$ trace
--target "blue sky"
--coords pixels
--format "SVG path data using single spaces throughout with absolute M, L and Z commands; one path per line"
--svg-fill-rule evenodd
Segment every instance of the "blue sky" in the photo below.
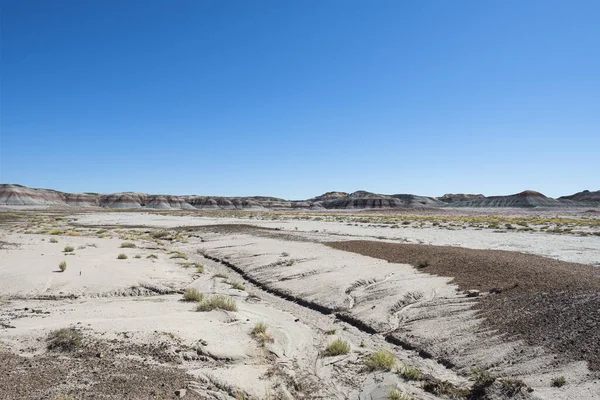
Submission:
M 351 191 L 362 189 L 382 193 L 412 193 L 435 196 L 450 192 L 508 194 L 531 188 L 554 197 L 586 189 L 598 190 L 600 170 L 600 1 L 509 0 L 433 1 L 299 0 L 295 1 L 77 0 L 1 0 L 1 93 L 0 182 L 76 192 L 140 191 L 154 193 L 225 195 L 270 195 L 292 199 L 307 198 L 330 190 Z

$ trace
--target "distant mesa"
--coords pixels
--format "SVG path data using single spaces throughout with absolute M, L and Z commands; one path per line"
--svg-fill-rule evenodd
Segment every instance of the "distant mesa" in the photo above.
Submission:
M 15 184 L 0 184 L 0 206 L 53 206 L 98 207 L 120 209 L 194 210 L 198 209 L 213 210 L 289 210 L 294 209 L 317 210 L 414 209 L 428 209 L 445 207 L 506 208 L 589 207 L 600 207 L 600 191 L 592 192 L 587 190 L 557 199 L 550 198 L 536 191 L 528 190 L 512 195 L 487 197 L 481 194 L 446 194 L 438 198 L 408 194 L 381 194 L 360 190 L 352 193 L 340 192 L 330 192 L 305 200 L 287 200 L 275 197 L 259 196 L 237 197 L 205 196 L 192 195 L 184 196 L 130 192 L 108 194 L 88 193 L 65 193 L 49 189 L 37 189 Z

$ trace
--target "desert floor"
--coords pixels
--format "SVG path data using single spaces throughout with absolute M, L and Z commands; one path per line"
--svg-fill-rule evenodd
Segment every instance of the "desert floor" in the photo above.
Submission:
M 79 210 L 0 210 L 0 398 L 6 399 L 315 399 L 600 399 L 600 215 L 583 210 L 535 212 L 482 210 L 429 213 L 190 212 Z

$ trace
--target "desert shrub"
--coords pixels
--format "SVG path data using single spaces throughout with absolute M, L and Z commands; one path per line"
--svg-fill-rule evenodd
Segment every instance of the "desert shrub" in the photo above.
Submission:
M 430 264 L 429 260 L 423 259 L 421 260 L 419 260 L 416 265 L 417 268 L 425 268 L 429 266 Z
M 126 254 L 122 253 L 120 253 L 117 257 L 117 259 L 126 259 L 129 257 Z
M 370 370 L 391 370 L 394 366 L 396 362 L 395 357 L 390 351 L 381 350 L 372 354 L 366 358 L 365 362 L 365 366 Z
M 325 334 L 328 335 L 335 335 L 336 331 L 336 329 L 332 329 L 332 330 L 325 331 Z
M 552 386 L 555 387 L 561 387 L 565 385 L 566 384 L 566 380 L 564 376 L 560 376 L 558 377 L 554 377 L 552 380 Z
M 74 251 L 74 247 L 70 246 L 65 246 L 63 251 L 66 253 L 72 252 Z
M 136 248 L 136 245 L 134 243 L 128 242 L 123 242 L 120 247 L 123 248 Z
M 71 328 L 61 328 L 50 333 L 48 337 L 48 349 L 52 350 L 67 351 L 73 351 L 82 346 L 83 338 L 81 332 L 75 329 Z
M 470 394 L 469 390 L 458 387 L 446 380 L 442 381 L 437 379 L 428 379 L 423 383 L 423 388 L 426 392 L 434 394 L 438 396 L 447 396 L 451 398 L 455 398 L 460 399 L 467 398 Z
M 61 230 L 53 230 L 48 234 L 53 235 L 61 235 L 65 232 Z
M 203 265 L 198 264 L 197 263 L 196 268 L 197 273 L 203 273 L 205 272 L 204 267 Z
M 152 259 L 157 259 L 158 257 L 158 256 L 154 254 L 151 254 L 149 255 L 145 258 Z
M 222 278 L 226 279 L 229 277 L 225 274 L 221 273 L 218 273 L 213 275 L 213 278 Z
M 65 261 L 63 261 L 59 263 L 59 268 L 61 272 L 64 272 L 67 268 L 67 262 Z
M 234 281 L 230 282 L 229 282 L 231 286 L 235 289 L 240 290 L 245 290 L 245 285 L 241 283 Z
M 58 240 L 57 239 L 53 237 L 54 238 L 50 238 L 49 241 L 51 243 L 58 243 Z
M 136 254 L 134 257 L 134 258 L 139 259 L 142 257 L 140 254 Z
M 421 379 L 423 375 L 421 371 L 419 369 L 403 364 L 397 369 L 397 373 L 402 377 L 407 380 L 412 380 L 416 381 Z
M 185 290 L 184 295 L 183 297 L 184 301 L 196 302 L 200 302 L 204 299 L 204 295 L 196 289 L 194 288 L 189 288 Z
M 197 306 L 196 311 L 202 311 L 200 312 L 211 311 L 216 309 L 220 309 L 228 311 L 237 311 L 237 306 L 234 299 L 228 296 L 220 295 L 215 295 L 208 298 L 203 299 L 203 301 Z
M 326 356 L 336 356 L 350 353 L 350 346 L 348 342 L 338 338 L 329 344 L 326 348 L 323 353 Z

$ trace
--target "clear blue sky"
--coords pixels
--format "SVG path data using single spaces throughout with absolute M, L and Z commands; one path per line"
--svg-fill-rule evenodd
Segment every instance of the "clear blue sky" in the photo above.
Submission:
M 508 194 L 531 188 L 554 197 L 600 186 L 600 1 L 506 0 L 411 1 L 295 0 L 254 1 L 200 0 L 1 0 L 1 117 L 0 182 L 78 192 L 140 191 L 154 193 L 229 195 L 272 195 L 291 199 L 311 197 L 330 190 L 439 195 L 449 192 Z

